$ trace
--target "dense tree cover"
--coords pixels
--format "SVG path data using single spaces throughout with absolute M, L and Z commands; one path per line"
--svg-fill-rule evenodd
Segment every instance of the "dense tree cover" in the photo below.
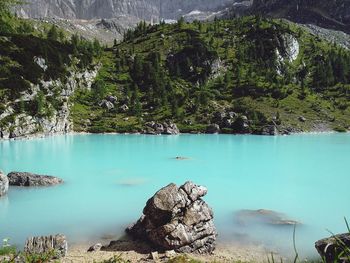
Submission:
M 21 113 L 27 113 L 33 116 L 50 116 L 53 109 L 59 109 L 62 103 L 58 99 L 60 92 L 60 88 L 53 85 L 44 89 L 41 85 L 42 81 L 60 80 L 61 83 L 65 83 L 70 74 L 71 70 L 77 71 L 86 69 L 90 67 L 94 64 L 94 60 L 98 60 L 102 52 L 102 47 L 98 41 L 88 41 L 75 35 L 70 37 L 60 29 L 54 25 L 50 26 L 44 25 L 36 31 L 30 21 L 22 20 L 11 14 L 10 10 L 18 1 L 7 0 L 0 2 L 0 38 L 0 115 L 10 106 L 15 109 L 13 116 L 1 121 L 0 124 L 11 122 L 15 115 Z M 31 100 L 23 100 L 23 94 L 32 94 L 32 85 L 38 85 L 42 90 Z
M 325 118 L 333 121 L 338 114 L 341 125 L 348 125 L 350 80 L 349 75 L 350 52 L 342 47 L 321 40 L 293 24 L 280 20 L 271 20 L 257 16 L 228 20 L 216 20 L 212 22 L 198 22 L 188 23 L 183 19 L 172 25 L 162 23 L 153 26 L 142 22 L 133 30 L 129 30 L 125 33 L 123 42 L 115 42 L 113 47 L 103 54 L 106 60 L 98 79 L 104 84 L 103 96 L 89 96 L 84 93 L 85 102 L 81 104 L 95 112 L 99 120 L 98 129 L 95 124 L 91 129 L 124 131 L 150 120 L 172 119 L 181 125 L 185 130 L 201 130 L 214 119 L 213 115 L 217 110 L 227 109 L 247 116 L 252 122 L 253 129 L 258 130 L 267 125 L 286 122 L 290 126 L 294 117 L 297 125 L 303 125 L 298 122 L 299 115 L 311 115 L 315 120 Z M 131 109 L 126 112 L 116 107 L 110 111 L 102 110 L 97 105 L 100 99 L 108 94 L 118 96 L 120 100 L 119 106 L 125 104 Z M 299 56 L 291 61 L 290 46 L 295 39 L 299 43 Z M 123 117 L 131 118 L 138 117 L 127 124 L 116 119 Z M 239 119 L 232 129 L 241 125 L 242 119 Z M 77 116 L 85 113 L 80 106 Z

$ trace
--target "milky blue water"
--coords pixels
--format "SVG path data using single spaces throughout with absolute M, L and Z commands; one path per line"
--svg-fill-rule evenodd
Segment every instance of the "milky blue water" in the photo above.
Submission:
M 10 237 L 13 243 L 22 245 L 27 236 L 60 233 L 66 234 L 71 242 L 80 242 L 88 240 L 97 240 L 106 234 L 120 236 L 127 225 L 138 219 L 147 200 L 151 196 L 160 188 L 171 182 L 181 184 L 188 180 L 208 187 L 209 191 L 205 199 L 213 209 L 221 243 L 234 241 L 261 244 L 278 251 L 292 252 L 292 227 L 274 226 L 255 224 L 238 224 L 234 214 L 241 209 L 269 209 L 283 213 L 302 223 L 297 229 L 297 247 L 304 256 L 314 252 L 313 241 L 329 235 L 327 229 L 334 232 L 346 232 L 346 227 L 342 217 L 350 217 L 349 203 L 350 199 L 350 134 L 323 134 L 321 135 L 297 135 L 281 137 L 216 135 L 147 136 L 139 135 L 77 135 L 57 136 L 40 139 L 0 142 L 0 167 L 4 172 L 17 171 L 26 171 L 57 176 L 65 180 L 64 184 L 56 187 L 40 188 L 11 188 L 7 197 L 0 199 L 0 238 Z M 190 160 L 175 160 L 176 156 L 189 156 Z

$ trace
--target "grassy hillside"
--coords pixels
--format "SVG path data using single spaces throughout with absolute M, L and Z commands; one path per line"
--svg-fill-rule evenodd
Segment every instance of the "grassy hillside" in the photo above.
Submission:
M 334 129 L 342 131 L 350 127 L 349 97 L 350 93 L 350 52 L 336 45 L 317 38 L 295 25 L 281 20 L 269 20 L 259 17 L 245 17 L 238 19 L 189 24 L 181 20 L 176 24 L 163 24 L 151 26 L 141 23 L 136 29 L 125 34 L 124 40 L 105 50 L 102 60 L 102 66 L 92 90 L 79 90 L 72 99 L 74 103 L 71 116 L 73 120 L 75 130 L 93 132 L 117 132 L 142 131 L 146 122 L 153 121 L 159 122 L 171 120 L 177 124 L 182 132 L 205 132 L 211 124 L 218 124 L 223 133 L 275 133 L 276 129 L 281 133 Z M 113 108 L 100 106 L 102 101 L 110 95 L 117 98 Z

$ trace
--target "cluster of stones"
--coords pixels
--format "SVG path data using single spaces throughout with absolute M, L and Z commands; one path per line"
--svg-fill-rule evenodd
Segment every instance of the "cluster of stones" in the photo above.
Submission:
M 122 102 L 118 103 L 118 98 L 114 96 L 108 95 L 110 96 L 106 96 L 105 99 L 104 99 L 98 103 L 98 107 L 99 106 L 106 109 L 106 110 L 111 111 L 109 110 L 114 110 L 118 105 L 118 104 L 120 105 L 119 110 L 120 112 L 124 112 L 124 113 L 128 111 L 129 109 L 129 108 L 126 104 L 121 101 Z
M 196 185 L 192 182 L 188 182 L 179 187 L 174 184 L 170 184 L 157 192 L 153 197 L 149 199 L 144 209 L 141 218 L 133 225 L 127 228 L 126 232 L 138 239 L 146 240 L 160 249 L 167 250 L 174 250 L 177 252 L 186 252 L 211 253 L 215 248 L 215 243 L 217 234 L 213 219 L 213 210 L 200 198 L 206 195 L 207 191 L 205 187 Z
M 147 134 L 156 135 L 162 134 L 169 135 L 175 135 L 180 133 L 180 132 L 178 128 L 175 124 L 171 122 L 167 122 L 159 123 L 153 121 L 151 122 L 146 123 L 144 132 L 143 133 Z

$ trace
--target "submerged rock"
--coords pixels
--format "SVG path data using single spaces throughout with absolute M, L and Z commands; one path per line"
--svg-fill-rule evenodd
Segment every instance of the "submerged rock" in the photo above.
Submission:
M 6 195 L 8 191 L 9 185 L 9 181 L 7 177 L 8 176 L 5 176 L 2 172 L 1 170 L 0 173 L 0 197 Z
M 212 209 L 200 198 L 206 195 L 207 189 L 204 187 L 196 185 L 191 182 L 188 182 L 178 188 L 175 184 L 170 184 L 157 192 L 153 197 L 148 200 L 141 217 L 135 224 L 125 230 L 134 237 L 149 241 L 158 248 L 165 250 L 174 250 L 178 252 L 188 252 L 211 253 L 215 248 L 215 242 L 217 234 L 213 221 L 213 214 Z
M 300 224 L 300 223 L 294 220 L 288 219 L 282 214 L 271 210 L 261 209 L 257 210 L 241 210 L 236 213 L 236 218 L 238 223 L 243 225 L 251 223 L 259 223 L 278 226 L 278 225 L 282 226 L 286 226 Z
M 63 180 L 59 178 L 53 176 L 43 175 L 34 174 L 26 172 L 12 172 L 7 175 L 9 181 L 9 185 L 14 186 L 24 186 L 28 187 L 37 186 L 48 186 L 55 185 L 63 183 Z
M 55 258 L 60 258 L 66 256 L 66 255 L 68 251 L 68 244 L 65 236 L 61 234 L 60 234 L 53 236 L 54 235 L 47 236 L 31 237 L 26 240 L 24 250 L 26 253 L 33 254 L 39 254 L 46 253 L 54 251 L 55 253 Z
M 329 237 L 329 238 L 322 239 L 316 242 L 315 243 L 315 247 L 320 255 L 327 263 L 334 262 L 349 262 L 350 252 L 350 233 L 344 233 L 346 234 L 341 234 Z

